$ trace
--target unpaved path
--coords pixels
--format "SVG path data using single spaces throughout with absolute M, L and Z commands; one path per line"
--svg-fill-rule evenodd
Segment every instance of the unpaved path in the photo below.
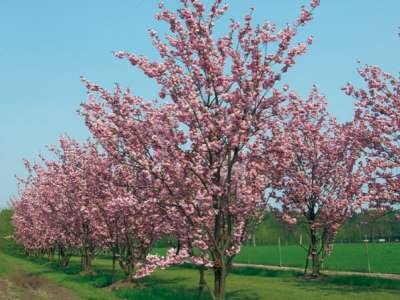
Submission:
M 36 275 L 28 274 L 21 271 L 14 272 L 14 274 L 7 278 L 0 277 L 0 300 L 39 300 L 45 299 L 49 300 L 53 299 L 62 300 L 78 300 L 79 298 L 75 296 L 72 292 L 65 288 Z
M 400 274 L 378 273 L 353 272 L 351 271 L 339 271 L 325 270 L 320 273 L 327 275 L 334 276 L 360 276 L 369 277 L 382 278 L 389 279 L 400 280 Z M 303 272 L 304 270 L 303 268 L 291 267 L 283 267 L 268 265 L 249 264 L 233 263 L 233 267 L 241 268 L 246 267 L 258 269 L 272 270 L 279 271 L 288 271 Z

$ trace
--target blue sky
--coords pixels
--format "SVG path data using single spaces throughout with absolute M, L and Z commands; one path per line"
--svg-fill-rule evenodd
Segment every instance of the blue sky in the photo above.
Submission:
M 155 57 L 147 32 L 148 28 L 155 28 L 162 33 L 166 28 L 154 22 L 153 16 L 157 10 L 157 0 L 121 0 L 117 1 L 95 0 L 80 1 L 76 0 L 63 1 L 39 0 L 0 0 L 0 207 L 5 205 L 9 198 L 17 192 L 14 175 L 25 176 L 21 158 L 33 159 L 40 153 L 45 152 L 45 145 L 56 143 L 60 134 L 67 133 L 76 138 L 83 139 L 89 135 L 81 119 L 76 112 L 81 102 L 85 100 L 85 90 L 79 79 L 81 75 L 110 88 L 115 81 L 130 88 L 138 95 L 152 97 L 155 91 L 153 83 L 142 76 L 125 62 L 115 59 L 110 52 L 114 50 L 127 50 Z M 315 41 L 309 53 L 300 59 L 295 67 L 284 80 L 302 95 L 306 95 L 312 84 L 317 84 L 322 92 L 328 97 L 330 110 L 341 122 L 352 118 L 353 101 L 339 91 L 346 81 L 360 82 L 356 72 L 357 60 L 370 64 L 377 64 L 390 72 L 397 74 L 399 69 L 400 40 L 398 36 L 400 0 L 323 0 L 313 22 L 302 31 L 314 35 Z M 227 0 L 231 7 L 227 17 L 239 18 L 244 15 L 251 6 L 256 8 L 255 17 L 256 23 L 267 19 L 282 25 L 296 18 L 299 7 L 308 1 L 284 0 Z M 170 7 L 177 6 L 178 0 L 163 1 Z M 227 26 L 226 17 L 219 26 Z

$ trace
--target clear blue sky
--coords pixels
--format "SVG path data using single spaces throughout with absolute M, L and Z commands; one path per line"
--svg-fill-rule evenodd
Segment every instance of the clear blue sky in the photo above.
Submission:
M 154 93 L 154 86 L 126 63 L 115 59 L 110 52 L 114 50 L 129 50 L 155 56 L 146 29 L 155 28 L 162 32 L 164 28 L 155 23 L 153 16 L 157 10 L 157 0 L 128 0 L 110 1 L 102 0 L 70 1 L 38 0 L 0 0 L 0 206 L 4 206 L 10 196 L 16 193 L 15 174 L 25 176 L 21 158 L 32 159 L 45 151 L 45 144 L 55 144 L 60 134 L 67 133 L 79 139 L 87 137 L 88 133 L 76 111 L 85 99 L 85 90 L 79 80 L 80 74 L 109 88 L 116 81 L 132 88 L 136 94 L 151 97 Z M 353 101 L 341 94 L 340 88 L 347 81 L 359 82 L 355 69 L 357 60 L 371 64 L 378 64 L 388 71 L 397 74 L 399 67 L 400 40 L 398 36 L 400 0 L 323 0 L 313 22 L 303 32 L 315 35 L 315 42 L 308 54 L 302 58 L 286 78 L 287 82 L 302 95 L 306 95 L 312 84 L 316 83 L 329 99 L 330 110 L 341 122 L 352 118 Z M 256 7 L 255 18 L 257 22 L 267 19 L 282 24 L 294 19 L 300 6 L 307 1 L 285 0 L 228 0 L 231 8 L 228 15 L 236 18 L 242 16 L 252 6 Z M 176 6 L 177 0 L 166 0 L 167 5 Z

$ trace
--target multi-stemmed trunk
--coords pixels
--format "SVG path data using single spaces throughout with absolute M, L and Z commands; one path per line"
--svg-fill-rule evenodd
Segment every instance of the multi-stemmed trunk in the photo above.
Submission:
M 227 271 L 225 267 L 219 266 L 214 268 L 214 296 L 216 300 L 221 300 L 225 299 L 225 294 Z
M 205 278 L 205 274 L 206 268 L 203 266 L 198 267 L 199 273 L 198 298 L 196 299 L 200 300 L 203 298 L 206 287 L 211 294 L 213 300 L 225 300 L 226 284 L 226 279 L 229 273 L 229 269 L 226 263 L 221 263 L 223 264 L 218 264 L 214 266 L 213 270 L 214 276 L 214 289 L 210 289 L 207 283 Z M 229 260 L 230 262 L 230 257 Z
M 151 245 L 142 244 L 140 241 L 130 240 L 128 245 L 122 246 L 118 246 L 119 253 L 118 254 L 118 261 L 121 268 L 128 280 L 133 281 L 133 276 L 136 270 L 137 263 L 143 264 L 146 260 L 146 258 L 151 249 Z
M 67 252 L 63 246 L 59 246 L 58 257 L 58 264 L 63 267 L 67 267 L 69 264 L 71 255 L 68 253 Z
M 113 284 L 115 280 L 116 268 L 116 248 L 114 247 L 112 247 L 112 277 L 111 281 Z
M 134 263 L 132 255 L 129 252 L 128 254 L 119 256 L 119 264 L 124 274 L 128 279 L 132 278 L 132 277 L 134 270 Z
M 83 274 L 89 274 L 93 273 L 92 264 L 92 263 L 94 256 L 92 249 L 91 249 L 88 247 L 84 247 L 82 252 L 81 261 L 81 270 Z
M 47 253 L 49 261 L 54 261 L 55 250 L 52 246 L 52 248 L 48 249 Z
M 92 266 L 92 262 L 95 256 L 95 243 L 91 236 L 91 230 L 89 222 L 85 221 L 82 225 L 83 233 L 82 243 L 81 254 L 81 272 L 84 274 L 92 274 L 93 272 Z
M 321 275 L 320 271 L 323 266 L 323 262 L 330 252 L 327 250 L 329 246 L 333 244 L 334 237 L 335 235 L 330 232 L 328 228 L 322 228 L 319 235 L 316 229 L 310 229 L 310 243 L 308 253 L 308 260 L 306 262 L 305 273 L 307 273 L 308 265 L 308 261 L 310 258 L 311 260 L 312 268 L 311 272 L 311 276 L 315 278 Z
M 228 256 L 226 253 L 226 248 L 221 245 L 228 245 L 227 241 L 223 237 L 227 236 L 225 231 L 229 226 L 221 229 L 218 225 L 215 231 L 221 230 L 220 235 L 221 233 L 221 238 L 219 248 L 215 250 L 213 254 L 214 260 L 214 269 L 213 267 L 214 275 L 214 288 L 213 295 L 215 300 L 225 300 L 226 280 L 227 276 L 230 269 L 233 256 Z M 217 222 L 217 225 L 221 223 Z
M 315 277 L 319 277 L 320 275 L 320 257 L 318 247 L 318 239 L 317 234 L 315 230 L 311 229 L 311 239 L 310 241 L 311 253 L 312 271 L 311 276 Z
M 235 151 L 228 151 L 227 162 L 226 185 L 226 194 L 222 195 L 214 195 L 214 207 L 218 213 L 215 215 L 214 234 L 213 239 L 215 243 L 212 255 L 214 262 L 214 300 L 225 300 L 226 279 L 232 262 L 233 256 L 229 256 L 226 252 L 230 247 L 234 229 L 232 216 L 229 210 L 229 204 L 233 201 L 235 196 L 232 190 L 232 183 L 233 167 L 237 157 L 238 149 L 233 150 Z M 220 172 L 214 175 L 214 182 L 217 186 L 220 184 L 221 176 Z

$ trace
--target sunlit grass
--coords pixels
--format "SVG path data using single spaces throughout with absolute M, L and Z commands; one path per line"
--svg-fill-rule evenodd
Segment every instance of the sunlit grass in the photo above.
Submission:
M 120 287 L 113 289 L 112 280 L 111 260 L 106 258 L 96 258 L 94 262 L 95 275 L 80 275 L 80 262 L 78 257 L 73 258 L 69 267 L 64 269 L 57 266 L 56 262 L 50 262 L 45 259 L 32 259 L 26 258 L 20 248 L 10 241 L 3 238 L 10 228 L 4 222 L 0 227 L 1 232 L 0 245 L 0 278 L 10 278 L 16 273 L 20 273 L 39 276 L 69 289 L 81 299 L 139 299 L 170 300 L 197 299 L 198 270 L 189 266 L 176 267 L 165 270 L 159 270 L 151 276 L 140 281 L 138 285 L 131 284 L 117 285 Z M 342 276 L 326 277 L 316 280 L 305 280 L 298 273 L 292 272 L 261 270 L 249 268 L 233 269 L 227 280 L 227 299 L 242 299 L 246 300 L 267 299 L 294 299 L 298 300 L 307 299 L 336 299 L 340 300 L 353 299 L 361 300 L 366 299 L 399 299 L 400 291 L 400 281 L 352 276 Z M 272 253 L 276 248 L 244 248 L 237 261 L 247 262 L 250 255 L 253 263 L 267 263 L 277 261 Z M 211 287 L 213 279 L 211 272 L 207 272 L 206 279 Z M 121 282 L 124 278 L 119 269 L 114 279 Z M 4 221 L 4 216 L 0 214 L 0 222 Z M 203 299 L 210 299 L 208 292 Z M 284 252 L 287 256 L 291 256 L 291 252 Z M 301 255 L 295 256 L 300 260 Z
M 358 244 L 335 244 L 332 255 L 327 258 L 324 264 L 324 268 L 331 270 L 351 271 L 368 272 L 368 263 L 365 246 L 367 245 L 360 243 Z M 368 246 L 368 250 L 372 272 L 389 273 L 400 273 L 400 243 L 371 243 L 366 246 Z M 242 263 L 258 264 L 275 265 L 279 265 L 279 248 L 276 246 L 263 246 L 251 247 L 247 246 L 242 249 L 235 261 Z M 281 246 L 282 266 L 304 267 L 306 255 L 304 249 L 297 245 Z

